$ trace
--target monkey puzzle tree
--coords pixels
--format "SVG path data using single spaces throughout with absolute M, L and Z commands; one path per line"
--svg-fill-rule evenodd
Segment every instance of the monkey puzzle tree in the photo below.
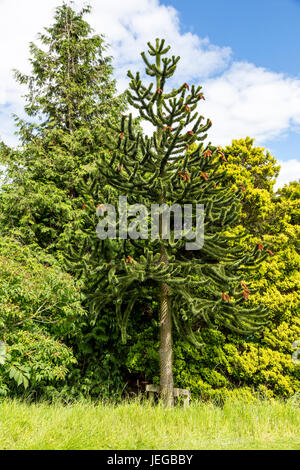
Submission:
M 221 184 L 223 176 L 219 166 L 225 164 L 225 157 L 220 149 L 203 143 L 212 124 L 209 120 L 202 124 L 203 118 L 195 109 L 204 97 L 200 87 L 190 86 L 185 82 L 177 89 L 167 90 L 167 82 L 174 74 L 179 57 L 166 57 L 170 47 L 165 47 L 165 41 L 157 39 L 155 45 L 148 43 L 150 56 L 154 58 L 153 64 L 143 52 L 142 57 L 146 65 L 146 73 L 155 80 L 147 86 L 143 85 L 139 74 L 127 73 L 131 80 L 128 102 L 138 109 L 141 118 L 150 122 L 156 128 L 150 138 L 132 129 L 132 116 L 123 116 L 120 127 L 108 122 L 110 132 L 107 150 L 103 153 L 100 171 L 107 181 L 120 195 L 127 196 L 127 202 L 140 204 L 140 216 L 129 228 L 129 233 L 133 227 L 140 230 L 140 238 L 133 237 L 122 240 L 101 240 L 98 250 L 104 250 L 108 244 L 116 250 L 109 256 L 97 257 L 94 261 L 91 253 L 83 260 L 90 271 L 90 282 L 94 290 L 89 300 L 91 309 L 98 313 L 108 304 L 115 303 L 123 340 L 126 340 L 126 326 L 130 314 L 140 300 L 158 300 L 160 320 L 160 389 L 165 405 L 173 405 L 172 336 L 172 323 L 189 338 L 193 339 L 192 328 L 201 322 L 214 327 L 222 325 L 240 333 L 262 329 L 267 315 L 262 306 L 252 309 L 247 306 L 249 291 L 239 274 L 268 255 L 263 244 L 256 245 L 251 252 L 245 252 L 239 243 L 240 235 L 236 237 L 228 235 L 225 230 L 239 219 L 242 185 L 237 191 Z M 193 207 L 186 222 L 190 229 L 179 227 L 174 216 L 168 236 L 164 208 L 174 204 L 181 206 L 204 204 L 204 245 L 186 251 L 186 243 L 193 233 L 197 240 L 197 214 Z M 149 210 L 154 203 L 160 207 L 158 233 L 151 239 L 148 212 L 143 212 L 142 206 Z M 117 223 L 119 238 L 122 227 L 123 212 Z M 99 206 L 99 215 L 109 209 L 104 205 Z M 108 216 L 100 222 L 109 224 Z

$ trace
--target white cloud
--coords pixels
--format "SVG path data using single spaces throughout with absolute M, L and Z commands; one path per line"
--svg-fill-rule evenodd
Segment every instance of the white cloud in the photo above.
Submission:
M 20 99 L 20 89 L 16 84 L 13 78 L 12 69 L 16 68 L 26 73 L 30 70 L 30 65 L 28 61 L 29 53 L 29 42 L 35 40 L 42 27 L 48 24 L 53 13 L 53 9 L 57 4 L 57 0 L 47 0 L 47 2 L 42 2 L 38 0 L 29 0 L 25 1 L 15 0 L 0 0 L 0 54 L 1 58 L 0 67 L 0 105 L 7 103 L 14 103 Z
M 281 170 L 278 178 L 275 185 L 275 189 L 282 187 L 292 181 L 296 181 L 300 179 L 300 161 L 299 161 L 295 159 L 289 159 L 291 160 L 283 161 L 278 161 L 281 167 Z
M 206 98 L 203 108 L 213 121 L 214 125 L 209 134 L 221 144 L 229 144 L 233 137 L 240 138 L 249 135 L 254 137 L 259 144 L 273 138 L 300 124 L 300 80 L 267 70 L 248 63 L 233 63 L 230 68 L 218 77 L 210 79 L 203 84 Z
M 96 30 L 105 34 L 111 46 L 111 51 L 118 69 L 117 73 L 119 77 L 125 77 L 128 69 L 135 69 L 141 66 L 140 53 L 146 49 L 148 40 L 152 42 L 157 37 L 166 39 L 166 44 L 170 44 L 172 48 L 172 54 L 182 56 L 176 72 L 177 81 L 188 80 L 194 78 L 199 78 L 203 79 L 223 70 L 228 64 L 231 54 L 231 49 L 227 47 L 220 47 L 211 44 L 208 38 L 201 38 L 197 35 L 189 32 L 182 34 L 180 30 L 178 13 L 173 7 L 161 5 L 158 0 L 131 0 L 127 1 L 113 0 L 104 3 L 94 0 L 92 3 L 94 7 L 94 13 L 91 22 Z
M 177 79 L 197 77 L 205 78 L 223 69 L 229 62 L 231 51 L 229 47 L 219 47 L 211 44 L 208 38 L 201 38 L 195 34 L 190 33 L 180 34 L 178 13 L 174 8 L 158 4 L 159 0 L 113 0 L 107 1 L 91 0 L 93 14 L 88 18 L 96 31 L 104 34 L 110 45 L 109 54 L 113 55 L 115 64 L 117 68 L 116 73 L 120 79 L 126 76 L 128 68 L 135 68 L 141 63 L 139 53 L 145 49 L 146 43 L 157 37 L 164 37 L 172 46 L 172 52 L 176 55 L 182 53 L 182 59 L 177 72 Z M 29 42 L 36 40 L 37 34 L 52 21 L 54 8 L 60 4 L 60 0 L 48 0 L 44 2 L 37 0 L 0 0 L 0 52 L 1 56 L 0 73 L 0 105 L 9 102 L 14 102 L 19 96 L 19 89 L 12 77 L 12 69 L 16 68 L 26 73 L 30 70 L 29 58 Z M 74 4 L 81 6 L 86 2 L 78 1 Z

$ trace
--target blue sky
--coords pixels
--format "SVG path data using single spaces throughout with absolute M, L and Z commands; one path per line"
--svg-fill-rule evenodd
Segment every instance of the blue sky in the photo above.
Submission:
M 213 0 L 209 1 L 185 0 L 174 0 L 170 1 L 164 0 L 161 2 L 166 5 L 171 5 L 177 9 L 180 14 L 180 25 L 183 30 L 196 32 L 201 36 L 208 36 L 211 42 L 223 46 L 228 46 L 232 48 L 234 60 L 250 61 L 257 65 L 269 68 L 277 72 L 283 72 L 300 77 L 300 36 L 299 32 L 300 20 L 300 0 Z
M 127 69 L 143 71 L 140 52 L 145 50 L 147 42 L 163 36 L 171 46 L 171 53 L 180 55 L 181 59 L 172 85 L 178 86 L 185 82 L 203 85 L 206 101 L 201 103 L 201 113 L 214 122 L 208 138 L 216 145 L 228 145 L 235 138 L 253 137 L 257 145 L 266 147 L 277 159 L 282 167 L 279 179 L 279 185 L 300 177 L 300 0 L 144 0 L 88 0 L 94 10 L 88 19 L 97 33 L 103 33 L 110 47 L 118 88 L 121 92 L 128 86 Z M 22 97 L 24 90 L 13 81 L 11 70 L 16 68 L 26 73 L 30 71 L 28 46 L 30 41 L 35 41 L 37 33 L 52 21 L 54 9 L 62 0 L 0 0 L 0 137 L 10 145 L 17 144 L 11 114 L 16 113 L 22 117 L 24 104 Z M 75 0 L 79 8 L 86 0 Z

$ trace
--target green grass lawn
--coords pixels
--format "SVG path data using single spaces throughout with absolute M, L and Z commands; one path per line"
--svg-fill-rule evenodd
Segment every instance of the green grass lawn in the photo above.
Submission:
M 167 411 L 160 406 L 142 405 L 136 402 L 114 405 L 79 403 L 66 406 L 58 404 L 52 405 L 42 404 L 28 404 L 16 401 L 3 400 L 0 404 L 0 449 L 59 449 L 99 449 L 126 450 L 147 449 L 153 450 L 226 449 L 300 449 L 300 408 L 290 403 L 264 401 L 255 403 L 226 403 L 223 408 L 208 404 L 196 403 L 185 409 L 178 407 Z

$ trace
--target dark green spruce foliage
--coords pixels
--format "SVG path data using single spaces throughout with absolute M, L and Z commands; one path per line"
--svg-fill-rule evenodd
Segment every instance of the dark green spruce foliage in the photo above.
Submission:
M 169 47 L 165 47 L 164 40 L 156 40 L 155 47 L 148 42 L 150 55 L 154 60 L 154 64 L 142 53 L 148 75 L 156 80 L 148 86 L 143 85 L 139 74 L 127 73 L 131 79 L 128 100 L 130 104 L 137 108 L 142 119 L 149 121 L 156 129 L 150 138 L 133 130 L 131 115 L 122 117 L 121 127 L 109 122 L 109 148 L 103 155 L 102 173 L 106 178 L 107 183 L 117 190 L 119 195 L 127 196 L 129 204 L 138 203 L 144 204 L 150 212 L 150 204 L 190 204 L 201 203 L 205 205 L 205 243 L 201 250 L 185 251 L 185 237 L 180 240 L 139 240 L 101 241 L 104 250 L 109 242 L 112 249 L 111 256 L 107 252 L 101 263 L 98 258 L 94 262 L 91 254 L 84 259 L 90 274 L 89 291 L 95 290 L 89 298 L 90 306 L 97 316 L 108 305 L 115 304 L 117 316 L 124 342 L 126 338 L 126 328 L 131 311 L 137 312 L 141 304 L 158 300 L 158 289 L 162 282 L 171 287 L 172 317 L 177 329 L 192 338 L 192 330 L 202 323 L 211 326 L 222 325 L 240 333 L 260 330 L 266 322 L 266 311 L 261 305 L 250 309 L 247 300 L 247 288 L 241 285 L 241 272 L 248 269 L 264 258 L 258 245 L 254 245 L 252 252 L 246 252 L 238 241 L 224 231 L 239 219 L 242 187 L 237 190 L 222 185 L 223 174 L 220 170 L 225 158 L 221 150 L 210 144 L 204 144 L 211 121 L 198 114 L 196 109 L 203 96 L 201 88 L 184 84 L 177 89 L 167 90 L 167 80 L 173 76 L 179 57 L 166 57 Z M 162 245 L 167 257 L 167 262 L 162 261 Z
M 25 243 L 35 243 L 51 252 L 65 251 L 70 242 L 71 234 L 78 245 L 84 236 L 83 232 L 91 223 L 88 217 L 93 217 L 96 224 L 94 207 L 101 193 L 101 181 L 91 188 L 90 183 L 96 170 L 96 162 L 99 158 L 99 151 L 105 138 L 102 122 L 109 116 L 114 120 L 125 102 L 123 97 L 116 98 L 110 58 L 104 57 L 105 45 L 103 38 L 98 35 L 92 35 L 91 27 L 83 18 L 91 9 L 87 7 L 77 13 L 65 3 L 56 9 L 53 25 L 38 36 L 43 48 L 30 44 L 32 71 L 30 77 L 15 71 L 17 82 L 28 86 L 25 109 L 30 119 L 29 123 L 16 117 L 20 142 L 18 149 L 11 149 L 2 144 L 0 154 L 1 163 L 7 167 L 7 181 L 2 187 L 0 199 L 0 214 L 1 230 L 16 234 Z

